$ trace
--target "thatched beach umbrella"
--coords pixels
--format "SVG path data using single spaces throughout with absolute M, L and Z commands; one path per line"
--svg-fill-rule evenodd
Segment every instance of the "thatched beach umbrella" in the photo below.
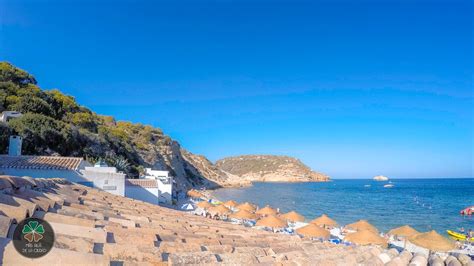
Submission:
M 329 217 L 325 214 L 324 214 L 319 217 L 311 221 L 310 223 L 320 226 L 328 226 L 333 227 L 337 226 L 337 222 Z
M 294 211 L 290 211 L 290 212 L 283 214 L 279 217 L 281 218 L 288 221 L 295 222 L 304 222 L 305 219 L 304 216 L 303 216 L 298 213 Z
M 222 204 L 225 206 L 230 208 L 231 207 L 237 207 L 238 205 L 238 203 L 237 202 L 233 200 L 230 200 Z
M 228 208 L 222 205 L 217 205 L 219 206 L 210 207 L 208 210 L 208 212 L 212 215 L 216 215 L 214 214 L 220 215 L 224 215 L 229 214 L 232 212 Z
M 215 206 L 206 201 L 202 201 L 198 203 L 197 206 L 203 209 L 207 209 Z
M 354 233 L 351 233 L 347 235 L 344 239 L 344 240 L 361 245 L 372 245 L 370 244 L 380 245 L 384 247 L 387 247 L 387 240 L 380 236 L 375 232 L 371 230 L 363 229 L 365 230 L 360 230 Z
M 311 223 L 307 225 L 296 230 L 297 233 L 306 237 L 315 237 L 320 238 L 329 239 L 330 235 L 330 233 L 329 231 Z
M 188 196 L 194 198 L 199 198 L 204 197 L 201 193 L 195 190 L 189 190 L 187 193 Z
M 222 205 L 219 205 L 209 208 L 209 210 L 212 209 L 213 211 L 217 211 L 221 214 L 224 214 L 231 213 L 230 209 L 225 206 L 221 204 Z
M 238 205 L 236 208 L 240 210 L 246 210 L 250 212 L 255 212 L 256 208 L 256 207 L 248 202 L 245 202 L 245 203 Z
M 374 226 L 370 224 L 367 220 L 360 220 L 356 222 L 345 226 L 347 227 L 345 228 L 351 229 L 356 231 L 365 230 L 373 231 L 374 233 L 378 233 L 378 229 Z
M 194 193 L 197 193 L 193 190 L 189 190 L 189 192 L 188 190 L 186 194 L 191 197 L 193 197 L 197 194 Z
M 405 237 L 409 237 L 419 233 L 418 231 L 408 225 L 406 225 L 396 228 L 393 229 L 388 232 L 389 235 L 395 235 Z
M 229 216 L 229 217 L 237 219 L 244 219 L 251 220 L 255 220 L 259 217 L 257 215 L 246 210 L 239 210 L 239 211 L 230 215 Z
M 265 216 L 266 215 L 276 215 L 277 213 L 277 211 L 269 206 L 268 205 L 263 208 L 256 211 L 255 213 L 261 215 Z
M 274 228 L 283 228 L 287 226 L 287 223 L 281 219 L 273 215 L 269 215 L 257 221 L 256 225 L 258 226 L 262 226 Z
M 434 230 L 432 230 L 432 231 L 424 233 L 417 234 L 410 237 L 409 236 L 409 241 L 414 244 L 421 247 L 434 251 L 438 251 L 442 252 L 449 251 L 455 248 L 455 247 L 454 243 L 439 234 Z

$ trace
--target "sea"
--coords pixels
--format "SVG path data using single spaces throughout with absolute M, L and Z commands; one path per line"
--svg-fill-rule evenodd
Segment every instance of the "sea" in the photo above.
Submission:
M 283 213 L 294 210 L 303 215 L 308 222 L 324 213 L 334 219 L 341 225 L 349 224 L 360 219 L 366 219 L 384 233 L 393 228 L 407 224 L 422 232 L 433 230 L 446 235 L 446 230 L 459 230 L 462 226 L 466 231 L 470 229 L 474 230 L 474 217 L 464 217 L 460 215 L 459 211 L 474 204 L 474 179 L 460 178 L 458 179 L 394 179 L 389 181 L 394 185 L 391 189 L 383 187 L 389 182 L 379 182 L 367 179 L 336 180 L 322 183 L 254 183 L 252 187 L 238 188 L 226 188 L 215 190 L 212 195 L 222 201 L 233 200 L 240 202 L 248 201 L 262 207 L 269 205 Z

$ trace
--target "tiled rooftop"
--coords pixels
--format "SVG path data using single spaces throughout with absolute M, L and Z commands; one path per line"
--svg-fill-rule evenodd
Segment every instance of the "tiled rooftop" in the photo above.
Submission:
M 378 256 L 382 250 L 377 247 L 350 247 L 315 241 L 294 235 L 276 234 L 173 210 L 132 199 L 113 195 L 96 189 L 69 183 L 60 179 L 35 179 L 35 185 L 29 186 L 27 182 L 22 188 L 11 188 L 0 189 L 0 255 L 0 264 L 9 265 L 158 265 L 166 264 L 173 265 L 195 264 L 274 265 L 383 265 Z M 33 260 L 24 258 L 13 248 L 11 230 L 17 222 L 28 215 L 48 220 L 55 232 L 56 237 L 55 246 L 52 251 L 43 257 Z M 17 178 L 10 177 L 6 179 L 12 182 Z
M 126 179 L 125 181 L 125 185 L 128 186 L 138 186 L 146 188 L 157 188 L 158 186 L 158 184 L 156 180 L 154 179 Z
M 32 169 L 41 170 L 78 170 L 79 166 L 83 159 L 82 158 L 70 157 L 48 156 L 14 156 L 0 155 L 0 168 Z

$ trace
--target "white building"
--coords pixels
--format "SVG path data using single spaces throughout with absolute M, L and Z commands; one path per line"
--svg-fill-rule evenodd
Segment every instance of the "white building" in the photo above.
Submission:
M 125 195 L 125 174 L 117 171 L 116 167 L 110 167 L 106 164 L 101 162 L 97 162 L 93 167 L 87 166 L 80 170 L 83 176 L 87 179 L 93 181 L 94 186 L 110 193 L 123 196 Z
M 21 137 L 10 137 L 9 155 L 0 155 L 0 174 L 16 176 L 29 176 L 33 178 L 64 178 L 70 181 L 92 187 L 102 189 L 113 194 L 124 196 L 124 192 L 125 174 L 117 172 L 116 167 L 109 167 L 101 165 L 97 165 L 93 167 L 86 161 L 81 158 L 73 157 L 47 156 L 25 156 L 21 155 Z
M 153 170 L 150 168 L 145 168 L 145 175 L 144 175 L 139 178 L 157 179 L 155 178 L 168 179 L 169 177 L 169 171 L 157 170 Z
M 22 116 L 23 115 L 19 112 L 15 111 L 5 111 L 1 113 L 0 117 L 0 121 L 4 123 L 8 122 L 11 118 L 17 118 Z
M 148 202 L 154 204 L 159 204 L 159 195 L 158 182 L 153 179 L 125 179 L 125 196 L 131 198 Z
M 155 180 L 157 185 L 158 191 L 158 202 L 160 203 L 171 204 L 172 202 L 173 181 L 173 177 L 169 175 L 169 171 L 155 170 L 150 169 L 152 168 L 145 168 L 145 175 L 141 176 L 139 180 L 145 180 L 143 179 L 151 180 Z

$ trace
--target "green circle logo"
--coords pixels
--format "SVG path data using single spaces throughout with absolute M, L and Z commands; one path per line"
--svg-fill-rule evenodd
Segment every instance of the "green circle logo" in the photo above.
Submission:
M 37 218 L 27 218 L 19 223 L 14 232 L 13 236 L 13 240 L 14 246 L 17 251 L 24 256 L 28 258 L 37 258 L 41 257 L 45 255 L 51 250 L 54 245 L 55 238 L 53 229 L 49 223 L 41 219 Z

